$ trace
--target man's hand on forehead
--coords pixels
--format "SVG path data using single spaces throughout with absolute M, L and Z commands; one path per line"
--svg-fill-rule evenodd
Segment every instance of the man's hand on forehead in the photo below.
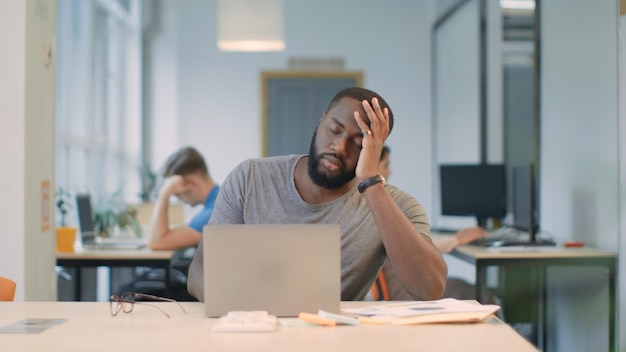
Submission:
M 358 113 L 361 118 L 365 124 L 369 127 L 371 126 L 371 122 L 368 116 L 367 112 L 363 106 L 367 101 L 365 100 L 363 100 L 357 109 L 357 110 L 354 111 L 355 115 Z
M 378 168 L 381 150 L 389 133 L 389 114 L 388 109 L 381 109 L 377 98 L 373 98 L 371 102 L 364 100 L 361 102 L 364 112 L 355 111 L 354 116 L 357 123 L 363 134 L 362 148 L 356 168 L 356 176 L 361 179 L 378 174 Z
M 379 101 L 375 96 L 371 101 L 364 100 L 360 103 L 364 111 L 355 111 L 355 118 L 360 127 L 363 129 L 364 136 L 367 134 L 374 134 L 383 139 L 383 141 L 386 139 L 389 133 L 389 113 L 388 108 L 381 108 Z M 359 120 L 368 127 L 366 130 Z

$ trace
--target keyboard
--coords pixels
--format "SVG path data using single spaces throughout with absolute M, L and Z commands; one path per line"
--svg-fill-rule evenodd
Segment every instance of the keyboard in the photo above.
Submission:
M 486 237 L 482 238 L 479 238 L 469 243 L 469 244 L 484 247 L 498 247 L 503 245 L 506 243 L 507 239 L 500 237 Z
M 112 241 L 105 241 L 94 243 L 83 244 L 83 248 L 90 249 L 129 249 L 127 250 L 140 249 L 146 247 L 146 243 L 142 241 L 126 240 L 115 240 L 117 241 L 110 240 Z
M 220 317 L 216 323 L 211 327 L 211 331 L 216 332 L 270 332 L 276 329 L 278 321 L 276 316 L 268 314 L 268 311 L 231 311 L 224 316 Z
M 430 232 L 432 233 L 449 234 L 453 234 L 459 231 L 459 229 L 450 228 L 432 227 L 431 226 Z
M 527 240 L 514 238 L 496 237 L 488 237 L 484 238 L 480 238 L 469 243 L 473 245 L 485 247 L 501 247 L 524 246 L 554 246 L 555 242 L 548 240 L 538 240 L 534 242 L 531 242 Z

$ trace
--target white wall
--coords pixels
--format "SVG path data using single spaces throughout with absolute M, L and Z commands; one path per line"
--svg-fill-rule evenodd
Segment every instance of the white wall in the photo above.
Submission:
M 149 99 L 150 107 L 149 111 L 152 121 L 152 157 L 151 161 L 153 170 L 158 172 L 166 159 L 173 151 L 185 144 L 185 139 L 179 143 L 179 85 L 178 81 L 179 69 L 178 31 L 179 25 L 179 1 L 155 1 L 150 5 L 158 6 L 155 10 L 155 18 L 150 21 L 153 25 L 152 30 L 155 38 L 150 52 L 148 52 L 151 70 L 151 77 L 149 91 L 145 98 Z
M 600 248 L 616 251 L 618 247 L 618 137 L 617 52 L 617 1 L 552 0 L 541 2 L 542 27 L 541 32 L 541 214 L 542 228 L 553 234 L 558 241 L 575 239 Z M 560 351 L 593 351 L 607 350 L 606 339 L 607 297 L 606 280 L 600 285 L 591 278 L 602 273 L 597 269 L 577 269 L 555 269 L 549 272 L 549 279 L 553 289 L 549 303 L 551 319 L 549 349 Z
M 620 3 L 621 7 L 619 25 L 619 97 L 620 105 L 619 109 L 620 113 L 619 122 L 620 143 L 619 147 L 620 167 L 619 191 L 620 201 L 619 205 L 620 211 L 620 226 L 619 253 L 625 256 L 626 250 L 626 16 L 624 13 L 626 4 Z M 626 310 L 626 260 L 620 260 L 618 263 L 618 271 L 620 279 L 618 283 L 618 315 L 620 330 L 619 335 L 620 346 L 622 352 L 626 352 Z
M 31 301 L 56 301 L 56 275 L 55 271 L 56 259 L 55 252 L 56 242 L 54 216 L 54 165 L 55 139 L 54 135 L 55 125 L 54 115 L 55 111 L 55 72 L 56 62 L 53 50 L 46 56 L 44 47 L 54 47 L 55 42 L 57 5 L 55 0 L 28 0 L 26 10 L 26 60 L 25 83 L 25 184 L 24 192 L 25 206 L 25 258 L 26 276 L 25 299 Z M 44 182 L 49 184 L 48 192 L 41 189 Z M 49 217 L 46 222 L 43 217 Z M 43 194 L 47 192 L 47 199 Z
M 26 4 L 21 1 L 11 1 L 3 5 L 3 9 L 0 13 L 0 32 L 5 33 L 13 33 L 4 37 L 4 54 L 0 56 L 0 86 L 0 111 L 3 116 L 0 120 L 0 159 L 4 164 L 13 166 L 0 173 L 0 193 L 4 199 L 0 203 L 0 221 L 3 225 L 5 231 L 0 237 L 0 275 L 8 277 L 18 282 L 16 299 L 23 299 L 25 271 L 24 262 L 25 234 L 24 209 L 24 159 L 25 151 L 23 147 L 25 138 L 24 123 L 25 97 L 24 86 L 25 58 Z
M 17 282 L 16 300 L 44 301 L 56 299 L 56 285 L 54 249 L 55 242 L 53 216 L 54 185 L 53 174 L 54 166 L 54 57 L 48 64 L 44 63 L 44 44 L 53 45 L 56 20 L 56 1 L 13 1 L 4 3 L 0 15 L 0 27 L 4 33 L 12 33 L 4 38 L 5 47 L 0 59 L 0 109 L 2 116 L 0 120 L 0 151 L 4 169 L 0 177 L 0 192 L 3 198 L 0 204 L 0 221 L 5 228 L 0 238 L 0 275 L 7 276 Z M 42 199 L 42 182 L 48 182 L 50 186 L 48 202 Z M 44 226 L 44 216 L 49 216 L 49 226 Z
M 218 51 L 216 45 L 216 1 L 188 0 L 180 3 L 174 11 L 164 11 L 164 23 L 178 24 L 175 40 L 164 39 L 170 43 L 170 48 L 161 47 L 162 52 L 177 52 L 177 69 L 178 99 L 164 95 L 154 104 L 177 110 L 170 118 L 179 120 L 177 146 L 190 144 L 196 146 L 205 156 L 215 180 L 221 182 L 235 165 L 247 158 L 261 156 L 260 74 L 262 70 L 286 70 L 288 57 L 343 57 L 348 70 L 364 71 L 364 85 L 380 93 L 390 104 L 396 117 L 396 124 L 388 142 L 393 150 L 392 166 L 394 173 L 390 181 L 404 189 L 419 199 L 430 213 L 430 39 L 431 11 L 429 2 L 395 0 L 384 2 L 369 0 L 316 1 L 300 0 L 285 1 L 285 32 L 287 49 L 283 52 L 265 53 L 227 53 Z M 160 165 L 166 156 L 161 155 L 154 165 Z M 164 89 L 160 84 L 155 90 Z M 173 6 L 164 1 L 166 7 Z

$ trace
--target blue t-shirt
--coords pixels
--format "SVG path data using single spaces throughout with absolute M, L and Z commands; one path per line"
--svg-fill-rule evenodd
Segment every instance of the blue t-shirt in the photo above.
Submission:
M 199 213 L 193 217 L 188 226 L 192 228 L 200 233 L 202 233 L 204 225 L 206 225 L 211 217 L 217 196 L 219 192 L 219 186 L 215 185 L 207 197 L 204 204 L 204 209 Z

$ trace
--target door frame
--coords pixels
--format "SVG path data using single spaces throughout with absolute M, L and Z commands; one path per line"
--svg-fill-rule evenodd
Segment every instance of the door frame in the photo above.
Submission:
M 261 144 L 261 148 L 262 156 L 267 156 L 268 128 L 267 124 L 268 120 L 269 107 L 268 100 L 268 81 L 271 79 L 281 79 L 288 80 L 292 79 L 297 80 L 328 78 L 329 79 L 354 79 L 356 86 L 361 87 L 363 86 L 363 72 L 359 71 L 307 71 L 285 70 L 281 71 L 269 70 L 261 72 Z

